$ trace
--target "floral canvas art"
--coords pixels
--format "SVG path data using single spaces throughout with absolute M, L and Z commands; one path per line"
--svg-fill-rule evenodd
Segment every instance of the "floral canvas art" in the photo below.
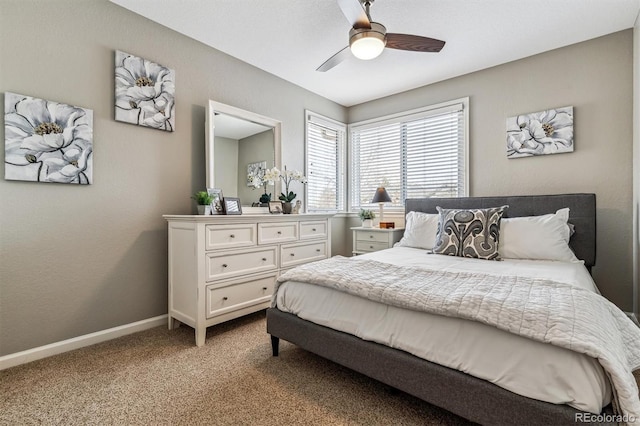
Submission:
M 175 131 L 175 108 L 174 97 L 175 71 L 156 63 L 116 50 L 115 57 L 115 120 L 168 131 Z
M 573 117 L 573 106 L 547 110 L 539 112 L 520 115 L 508 118 L 506 122 L 507 132 L 507 158 L 514 158 L 573 152 L 574 148 Z
M 266 170 L 266 161 L 262 161 L 260 162 L 249 163 L 247 166 L 247 186 L 256 188 L 262 185 L 262 178 Z
M 83 108 L 12 93 L 5 93 L 5 179 L 12 180 L 81 184 L 92 184 L 93 160 L 93 110 Z

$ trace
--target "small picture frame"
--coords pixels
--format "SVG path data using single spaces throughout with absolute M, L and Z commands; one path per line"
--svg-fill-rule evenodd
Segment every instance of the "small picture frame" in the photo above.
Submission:
M 208 188 L 207 190 L 208 194 L 212 196 L 213 199 L 211 203 L 211 215 L 221 215 L 225 213 L 223 202 L 223 197 L 222 190 L 217 188 Z
M 242 210 L 239 198 L 231 197 L 225 197 L 224 200 L 224 209 L 227 215 L 240 215 L 242 214 Z
M 269 203 L 269 212 L 273 214 L 279 214 L 283 213 L 282 207 L 282 203 L 279 201 L 272 201 L 270 202 Z

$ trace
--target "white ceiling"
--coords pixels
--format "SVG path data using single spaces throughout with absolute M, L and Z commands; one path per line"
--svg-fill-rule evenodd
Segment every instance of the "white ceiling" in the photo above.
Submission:
M 349 24 L 335 0 L 110 0 L 117 4 L 239 59 L 345 106 L 350 106 L 561 47 L 633 27 L 640 8 L 640 0 L 375 0 L 371 7 L 372 20 L 384 24 L 388 32 L 412 34 L 445 40 L 447 44 L 440 53 L 422 53 L 385 49 L 382 55 L 372 61 L 362 61 L 352 57 L 326 73 L 315 72 L 316 68 L 335 53 L 348 45 Z

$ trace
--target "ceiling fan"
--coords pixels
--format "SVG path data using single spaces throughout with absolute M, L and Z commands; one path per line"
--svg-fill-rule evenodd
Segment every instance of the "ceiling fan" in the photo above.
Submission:
M 356 58 L 367 60 L 372 59 L 380 55 L 385 47 L 402 50 L 421 52 L 439 52 L 446 43 L 436 39 L 414 35 L 387 33 L 385 28 L 382 24 L 371 21 L 370 6 L 374 0 L 338 0 L 338 4 L 346 18 L 353 27 L 349 32 L 349 45 L 338 52 L 321 65 L 316 71 L 325 72 L 331 69 L 353 54 Z

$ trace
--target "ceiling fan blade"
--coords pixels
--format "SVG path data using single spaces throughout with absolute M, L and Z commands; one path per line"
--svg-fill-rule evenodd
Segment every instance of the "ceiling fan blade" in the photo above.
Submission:
M 325 72 L 333 68 L 346 59 L 351 56 L 350 48 L 351 47 L 347 46 L 335 54 L 321 65 L 321 66 L 316 69 L 316 71 Z
M 371 27 L 369 19 L 366 12 L 363 8 L 359 0 L 338 0 L 338 4 L 342 11 L 345 16 L 353 28 L 369 28 Z
M 443 41 L 431 38 L 413 35 L 390 33 L 386 33 L 386 47 L 395 49 L 411 51 L 426 52 L 439 52 L 445 46 L 445 41 Z

